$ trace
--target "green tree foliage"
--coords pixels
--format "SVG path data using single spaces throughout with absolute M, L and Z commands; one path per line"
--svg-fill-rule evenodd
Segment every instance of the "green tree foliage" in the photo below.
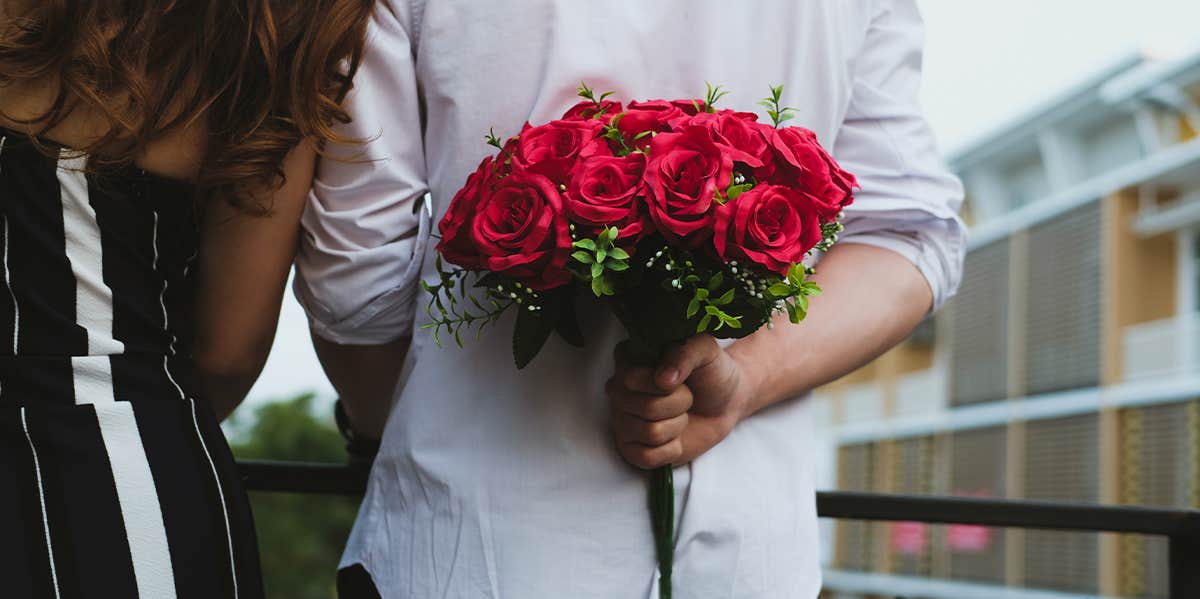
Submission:
M 267 597 L 294 599 L 330 599 L 336 596 L 335 587 L 336 566 L 358 509 L 358 499 L 352 498 L 275 493 L 251 493 Z M 240 459 L 260 459 L 317 462 L 344 462 L 345 456 L 342 441 L 330 418 L 314 417 L 312 395 L 304 395 L 290 400 L 265 405 L 256 409 L 251 422 L 231 445 L 234 453 Z

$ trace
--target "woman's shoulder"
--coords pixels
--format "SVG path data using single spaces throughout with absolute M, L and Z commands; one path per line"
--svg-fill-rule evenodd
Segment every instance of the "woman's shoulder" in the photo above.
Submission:
M 0 126 L 10 130 L 39 136 L 67 148 L 88 148 L 109 130 L 108 123 L 102 116 L 82 105 L 71 112 L 59 123 L 47 130 L 40 125 L 28 123 L 43 117 L 56 100 L 57 88 L 54 82 L 21 82 L 0 88 Z M 202 118 L 163 133 L 150 143 L 142 153 L 133 160 L 137 167 L 156 175 L 175 180 L 194 181 L 197 177 L 206 149 L 206 124 Z

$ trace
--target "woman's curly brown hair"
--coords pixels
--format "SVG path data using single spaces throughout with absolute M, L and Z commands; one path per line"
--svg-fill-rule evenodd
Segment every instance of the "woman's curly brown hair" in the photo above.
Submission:
M 282 160 L 302 139 L 342 143 L 333 126 L 350 118 L 340 106 L 361 58 L 373 0 L 36 0 L 0 28 L 0 86 L 48 81 L 58 85 L 54 101 L 43 114 L 21 122 L 45 134 L 78 109 L 102 117 L 107 130 L 89 146 L 79 148 L 95 167 L 130 164 L 161 134 L 202 120 L 208 136 L 196 183 L 202 199 L 222 198 L 251 213 L 265 213 L 271 208 L 254 195 L 256 190 L 273 189 L 283 184 Z

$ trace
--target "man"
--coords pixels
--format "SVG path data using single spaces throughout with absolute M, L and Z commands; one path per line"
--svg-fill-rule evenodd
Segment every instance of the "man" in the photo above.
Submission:
M 297 293 L 309 311 L 316 347 L 358 435 L 383 438 L 360 514 L 343 560 L 345 595 L 406 598 L 652 598 L 657 580 L 643 469 L 675 463 L 677 518 L 674 583 L 677 598 L 814 598 L 820 587 L 807 392 L 860 366 L 898 342 L 953 293 L 959 279 L 964 243 L 960 184 L 943 169 L 917 104 L 923 31 L 913 0 L 766 0 L 733 4 L 719 0 L 613 0 L 603 3 L 542 0 L 503 2 L 393 0 L 379 3 L 363 65 L 347 106 L 355 120 L 345 131 L 367 145 L 336 150 L 349 161 L 322 160 L 304 223 L 306 232 L 298 264 Z M 772 83 L 785 85 L 785 101 L 861 184 L 841 241 L 819 264 L 817 279 L 826 292 L 813 300 L 808 321 L 759 332 L 725 347 L 702 335 L 675 349 L 654 372 L 615 363 L 609 352 L 623 337 L 619 324 L 605 316 L 583 322 L 589 346 L 581 351 L 554 339 L 527 369 L 512 366 L 509 319 L 464 348 L 438 346 L 418 325 L 426 317 L 417 279 L 436 281 L 429 229 L 489 148 L 479 138 L 493 126 L 501 138 L 517 133 L 524 122 L 545 123 L 575 103 L 580 80 L 619 99 L 694 97 L 707 81 L 732 91 L 721 105 L 749 111 Z

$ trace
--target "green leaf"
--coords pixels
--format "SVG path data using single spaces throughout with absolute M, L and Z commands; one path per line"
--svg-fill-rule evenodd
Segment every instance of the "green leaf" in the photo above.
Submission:
M 722 272 L 718 271 L 711 277 L 708 283 L 707 287 L 710 291 L 714 291 L 722 285 L 724 278 Z
M 518 369 L 522 369 L 529 364 L 542 348 L 558 323 L 561 314 L 562 302 L 562 297 L 545 297 L 541 310 L 536 312 L 528 310 L 526 306 L 519 307 L 514 328 L 513 339 L 513 350 L 514 360 Z
M 710 324 L 712 319 L 712 315 L 706 315 L 702 317 L 696 329 L 696 333 L 701 333 L 707 330 Z
M 642 139 L 655 133 L 654 131 L 648 131 L 644 131 L 637 134 L 633 137 L 633 141 L 637 141 Z
M 721 296 L 717 299 L 712 302 L 714 304 L 718 306 L 723 306 L 729 304 L 733 300 L 735 293 L 735 289 L 729 289 Z
M 626 260 L 630 257 L 628 253 L 623 249 L 618 247 L 613 249 L 608 253 L 613 259 L 620 260 Z
M 595 260 L 597 262 L 604 262 L 608 255 L 608 250 L 602 247 L 596 251 Z
M 581 239 L 572 243 L 573 247 L 581 248 L 587 250 L 594 251 L 597 249 L 596 242 L 591 239 Z
M 799 314 L 800 319 L 802 320 L 806 317 L 809 306 L 809 300 L 807 296 L 801 295 L 796 298 L 797 309 Z
M 700 305 L 698 299 L 694 299 L 689 302 L 686 314 L 686 318 L 690 319 L 698 313 Z
M 593 293 L 596 297 L 600 297 L 604 295 L 604 291 L 603 280 L 599 277 L 591 279 L 591 288 Z
M 564 341 L 570 345 L 576 347 L 584 347 L 585 341 L 583 334 L 580 328 L 575 310 L 575 303 L 573 298 L 573 294 L 565 294 L 561 304 L 561 314 L 555 326 L 555 330 Z
M 785 283 L 779 282 L 771 285 L 768 290 L 773 296 L 781 298 L 783 297 L 787 297 L 793 294 L 793 288 Z
M 705 306 L 705 310 L 708 315 L 716 316 L 723 313 L 717 306 L 711 305 L 707 305 L 709 306 Z
M 754 187 L 753 183 L 746 183 L 739 185 L 731 185 L 726 192 L 726 201 L 734 201 L 738 196 Z
M 784 303 L 786 309 L 788 313 L 790 322 L 794 324 L 798 324 L 802 318 L 798 314 L 796 306 L 789 302 Z
M 629 267 L 627 263 L 621 261 L 617 261 L 609 260 L 604 265 L 608 270 L 618 272 L 627 270 Z
M 794 287 L 799 287 L 803 284 L 805 276 L 802 264 L 796 263 L 791 266 L 788 271 L 787 278 L 790 284 Z
M 590 271 L 591 277 L 594 279 L 601 277 L 604 271 L 604 265 L 597 263 L 592 263 Z
M 708 299 L 710 295 L 710 290 L 703 288 L 698 288 L 695 293 L 695 299 L 700 300 L 704 300 Z
M 741 320 L 741 316 L 737 317 L 730 317 L 724 320 L 725 324 L 732 328 L 736 329 L 740 329 L 742 325 Z
M 595 261 L 592 255 L 586 252 L 582 251 L 577 251 L 572 254 L 572 258 L 581 263 L 586 264 L 593 264 Z
M 435 322 L 429 322 L 431 323 L 427 323 L 420 326 L 420 329 L 425 330 L 433 328 L 439 324 Z
M 684 278 L 683 282 L 692 284 L 700 282 L 700 277 L 694 274 L 689 274 Z

